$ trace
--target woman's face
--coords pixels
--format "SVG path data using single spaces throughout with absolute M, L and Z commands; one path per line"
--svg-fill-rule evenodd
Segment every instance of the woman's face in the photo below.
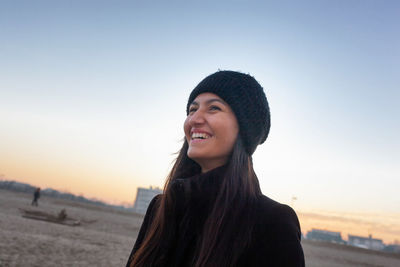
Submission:
M 212 93 L 202 93 L 196 97 L 189 107 L 189 113 L 185 121 L 184 126 L 185 137 L 189 145 L 187 155 L 201 166 L 202 173 L 225 164 L 228 160 L 239 132 L 239 128 L 237 120 L 230 106 L 218 96 Z

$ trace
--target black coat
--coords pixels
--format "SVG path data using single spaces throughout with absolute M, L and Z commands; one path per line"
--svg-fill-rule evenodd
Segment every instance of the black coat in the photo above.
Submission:
M 281 204 L 263 195 L 260 195 L 254 208 L 257 215 L 251 244 L 239 258 L 237 265 L 249 267 L 254 266 L 305 266 L 303 251 L 300 242 L 301 235 L 299 221 L 293 209 L 286 205 Z M 175 241 L 173 246 L 168 253 L 168 262 L 165 266 L 177 267 L 190 266 L 194 256 L 194 250 L 196 242 L 202 233 L 204 223 L 216 198 L 219 179 L 224 168 L 218 168 L 207 173 L 184 179 L 175 179 L 173 186 L 179 203 L 177 219 L 179 225 Z M 141 244 L 151 223 L 161 197 L 158 195 L 150 203 L 136 241 L 127 264 L 128 267 L 130 263 L 132 255 L 137 251 Z

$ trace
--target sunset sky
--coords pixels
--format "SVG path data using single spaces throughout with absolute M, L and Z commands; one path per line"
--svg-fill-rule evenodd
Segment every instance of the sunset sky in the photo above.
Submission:
M 238 70 L 252 75 L 264 86 L 271 108 L 272 124 L 269 138 L 254 154 L 254 165 L 264 194 L 278 201 L 294 205 L 295 209 L 305 213 L 309 211 L 351 212 L 400 216 L 400 15 L 400 1 L 249 1 L 234 0 L 230 1 L 169 1 L 162 3 L 143 1 L 0 1 L 0 178 L 29 183 L 43 188 L 50 187 L 115 203 L 133 203 L 137 187 L 162 186 L 174 158 L 182 143 L 186 101 L 190 92 L 202 78 L 220 69 Z M 298 198 L 291 204 L 293 196 Z

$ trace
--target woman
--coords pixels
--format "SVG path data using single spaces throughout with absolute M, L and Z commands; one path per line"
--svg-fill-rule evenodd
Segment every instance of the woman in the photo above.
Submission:
M 163 194 L 157 196 L 151 201 L 128 262 L 127 266 L 299 266 L 304 266 L 304 257 L 300 241 L 301 232 L 297 216 L 291 208 L 274 201 L 262 195 L 252 162 L 252 155 L 258 145 L 266 140 L 270 127 L 270 114 L 267 100 L 261 85 L 252 76 L 232 71 L 219 71 L 207 77 L 191 92 L 187 106 L 187 117 L 184 124 L 185 140 L 166 182 Z

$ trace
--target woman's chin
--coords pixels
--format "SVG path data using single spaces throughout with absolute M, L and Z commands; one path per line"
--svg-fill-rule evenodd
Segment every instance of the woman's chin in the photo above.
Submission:
M 208 152 L 203 149 L 195 148 L 190 148 L 190 146 L 187 152 L 187 156 L 193 160 L 197 161 L 196 160 L 198 159 L 199 160 L 206 158 L 207 153 Z

